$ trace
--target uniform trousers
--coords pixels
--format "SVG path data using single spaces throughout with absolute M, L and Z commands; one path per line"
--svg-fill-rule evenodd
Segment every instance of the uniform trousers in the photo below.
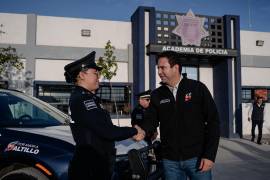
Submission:
M 110 156 L 105 155 L 107 156 L 102 155 L 92 148 L 87 146 L 85 147 L 76 147 L 74 155 L 70 163 L 68 172 L 69 180 L 76 180 L 80 179 L 91 180 L 111 180 L 115 160 L 115 156 L 114 155 Z

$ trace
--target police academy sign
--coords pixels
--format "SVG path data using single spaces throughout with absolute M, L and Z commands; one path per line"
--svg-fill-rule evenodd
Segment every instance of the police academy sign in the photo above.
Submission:
M 154 53 L 158 53 L 164 51 L 174 51 L 180 54 L 184 54 L 203 55 L 208 55 L 225 56 L 237 56 L 237 50 L 230 49 L 226 49 L 208 48 L 194 47 L 178 46 L 160 45 L 155 45 L 151 44 L 147 46 L 147 54 Z
M 186 15 L 187 16 L 184 16 L 176 15 L 176 19 L 178 24 L 172 32 L 173 33 L 178 36 L 181 37 L 182 43 L 185 46 L 180 46 L 158 45 L 151 45 L 153 44 L 148 45 L 147 50 L 147 54 L 153 53 L 157 53 L 163 51 L 173 51 L 184 54 L 206 55 L 228 56 L 237 56 L 237 52 L 236 50 L 228 49 L 206 48 L 196 47 L 185 47 L 188 45 L 196 46 L 200 46 L 201 44 L 201 39 L 205 37 L 209 36 L 209 33 L 205 30 L 203 26 L 205 19 L 206 18 L 196 17 L 194 14 L 190 9 Z

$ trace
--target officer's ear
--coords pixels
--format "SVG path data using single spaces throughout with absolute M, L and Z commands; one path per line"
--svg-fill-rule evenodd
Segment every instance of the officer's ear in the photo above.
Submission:
M 77 76 L 78 81 L 79 80 L 81 80 L 85 79 L 85 73 L 81 71 L 80 71 Z

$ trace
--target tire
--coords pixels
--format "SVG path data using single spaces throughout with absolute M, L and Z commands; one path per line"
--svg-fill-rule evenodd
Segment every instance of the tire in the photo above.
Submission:
M 23 168 L 12 171 L 6 174 L 2 177 L 1 176 L 0 180 L 50 180 L 45 175 L 38 170 L 32 167 L 25 167 L 27 168 Z

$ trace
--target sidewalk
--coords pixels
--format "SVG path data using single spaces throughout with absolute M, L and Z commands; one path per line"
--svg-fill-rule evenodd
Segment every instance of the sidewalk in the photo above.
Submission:
M 261 139 L 262 144 L 270 144 L 270 134 L 263 134 L 262 137 L 262 141 Z M 251 135 L 246 135 L 242 138 L 244 139 L 251 140 Z M 257 140 L 258 135 L 256 133 L 255 143 Z
M 265 144 L 259 145 L 246 139 L 226 139 L 222 138 L 220 142 L 219 148 L 217 156 L 215 165 L 213 171 L 213 180 L 270 180 L 270 145 Z

